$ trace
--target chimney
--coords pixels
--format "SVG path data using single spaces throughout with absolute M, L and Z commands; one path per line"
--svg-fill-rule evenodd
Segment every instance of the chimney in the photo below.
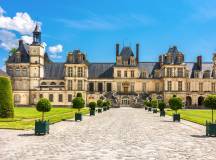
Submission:
M 137 42 L 136 47 L 136 64 L 140 63 L 139 62 L 139 44 Z
M 119 44 L 117 42 L 116 47 L 116 57 L 119 56 Z
M 23 45 L 23 40 L 21 38 L 19 41 L 19 47 L 20 49 Z
M 197 65 L 199 70 L 202 70 L 202 56 L 198 56 L 197 59 Z

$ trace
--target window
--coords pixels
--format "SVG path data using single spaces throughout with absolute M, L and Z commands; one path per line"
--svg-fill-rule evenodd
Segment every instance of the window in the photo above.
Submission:
M 172 68 L 167 68 L 167 77 L 172 77 Z
M 117 77 L 121 77 L 121 71 L 117 71 Z
M 146 92 L 146 83 L 142 83 L 142 91 L 145 92 Z
M 131 71 L 131 78 L 134 78 L 134 71 Z
M 39 97 L 41 100 L 43 98 L 43 94 L 40 94 Z
M 83 86 L 81 85 L 83 85 L 82 80 L 78 80 L 78 89 L 79 91 L 83 90 Z
M 72 67 L 68 67 L 68 77 L 73 77 L 73 68 Z
M 68 102 L 72 102 L 72 94 L 68 94 Z
M 53 102 L 53 94 L 49 94 L 49 101 Z
M 203 90 L 203 83 L 199 83 L 199 91 L 202 92 Z
M 155 86 L 155 92 L 159 92 L 160 91 L 160 87 L 159 83 L 156 83 Z
M 199 78 L 199 71 L 195 71 L 194 74 L 194 78 Z
M 73 90 L 72 81 L 73 80 L 68 80 L 68 90 L 71 91 Z
M 146 72 L 144 71 L 142 72 L 141 73 L 141 78 L 146 78 Z
M 159 70 L 155 70 L 154 75 L 155 78 L 160 78 L 160 71 Z
M 16 76 L 20 76 L 20 69 L 18 68 L 16 68 Z
M 102 83 L 98 83 L 98 92 L 103 92 L 103 84 Z
M 211 76 L 210 72 L 211 73 L 209 70 L 205 70 L 207 71 L 204 71 L 203 76 L 203 78 L 210 78 Z
M 111 92 L 112 90 L 112 84 L 111 83 L 107 83 L 107 92 Z
M 186 90 L 189 91 L 190 91 L 190 82 L 187 82 L 186 85 Z
M 56 83 L 55 82 L 51 82 L 50 85 L 56 85 Z
M 59 102 L 63 102 L 63 95 L 61 94 L 59 94 L 59 99 L 58 97 Z
M 124 71 L 124 76 L 126 79 L 127 75 L 127 71 Z
M 117 84 L 117 92 L 121 92 L 121 83 L 119 81 Z
M 83 77 L 83 68 L 82 67 L 78 67 L 78 77 Z
M 42 82 L 41 85 L 47 85 L 47 83 L 46 82 Z
M 211 86 L 212 90 L 211 88 L 212 92 L 215 92 L 215 83 L 212 83 Z
M 15 103 L 19 103 L 21 100 L 21 96 L 17 94 L 16 95 L 15 93 L 14 98 Z
M 178 81 L 178 91 L 182 91 L 182 81 Z
M 64 82 L 60 82 L 59 84 L 60 86 L 64 86 L 66 84 Z
M 135 89 L 134 84 L 135 83 L 131 83 L 131 92 L 134 92 L 135 91 L 134 87 Z
M 178 71 L 178 77 L 183 77 L 183 68 L 178 68 L 177 73 Z
M 8 69 L 8 74 L 11 76 L 13 76 L 13 69 L 11 68 Z
M 22 69 L 22 74 L 23 76 L 27 76 L 27 69 L 25 68 Z
M 94 83 L 92 82 L 90 83 L 89 84 L 89 90 L 90 92 L 94 92 Z
M 172 89 L 172 82 L 170 81 L 168 81 L 168 91 L 171 91 Z

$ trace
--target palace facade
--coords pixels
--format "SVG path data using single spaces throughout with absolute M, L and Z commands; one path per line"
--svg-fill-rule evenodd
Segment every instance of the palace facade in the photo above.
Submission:
M 41 32 L 37 24 L 33 34 L 33 44 L 26 44 L 21 40 L 19 40 L 19 46 L 14 54 L 9 57 L 6 63 L 6 70 L 12 81 L 14 98 L 16 105 L 34 105 L 41 97 L 48 98 L 55 106 L 67 106 L 71 105 L 72 100 L 79 91 L 82 94 L 87 104 L 91 101 L 95 101 L 101 97 L 107 98 L 112 100 L 114 106 L 128 105 L 133 106 L 142 105 L 144 98 L 149 97 L 163 99 L 167 102 L 174 94 L 182 98 L 186 106 L 201 106 L 205 97 L 209 94 L 215 93 L 216 81 L 216 55 L 213 56 L 213 62 L 202 62 L 202 57 L 198 56 L 196 62 L 184 62 L 184 54 L 179 51 L 176 46 L 169 48 L 167 53 L 159 56 L 158 62 L 139 62 L 139 44 L 136 44 L 136 50 L 134 51 L 128 46 L 121 48 L 119 44 L 116 44 L 116 62 L 112 63 L 93 63 L 88 61 L 86 55 L 79 50 L 75 50 L 68 53 L 66 61 L 61 63 L 52 62 L 41 42 Z

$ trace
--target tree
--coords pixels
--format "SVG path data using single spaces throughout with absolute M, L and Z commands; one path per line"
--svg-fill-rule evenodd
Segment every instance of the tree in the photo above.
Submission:
M 100 108 L 104 107 L 103 106 L 103 102 L 100 98 L 98 101 L 97 99 L 97 106 Z
M 14 55 L 17 51 L 17 49 L 16 48 L 12 48 L 9 52 L 9 55 Z
M 97 102 L 90 102 L 89 105 L 90 110 L 95 110 L 97 104 L 95 103 Z
M 84 108 L 85 104 L 85 102 L 83 98 L 81 97 L 78 97 L 74 98 L 72 102 L 73 104 L 73 108 L 74 108 L 78 109 L 78 112 L 80 112 L 80 109 L 83 108 Z
M 45 112 L 49 112 L 50 111 L 52 106 L 49 100 L 45 98 L 43 98 L 39 100 L 36 106 L 37 111 L 42 112 L 42 121 L 44 121 L 44 114 Z
M 153 108 L 157 108 L 158 103 L 157 100 L 158 99 L 155 99 L 151 100 L 151 105 Z
M 209 95 L 205 98 L 204 103 L 205 107 L 213 109 L 212 110 L 212 124 L 214 120 L 214 109 L 216 109 L 216 95 Z
M 82 93 L 77 93 L 77 96 L 75 97 L 82 97 Z
M 166 103 L 162 101 L 161 100 L 158 104 L 158 109 L 159 107 L 160 111 L 163 111 L 166 107 Z
M 104 101 L 103 103 L 103 107 L 108 107 L 109 106 L 109 102 L 108 101 Z
M 182 108 L 183 104 L 182 99 L 178 97 L 174 96 L 173 97 L 169 99 L 169 104 L 170 108 L 176 112 L 177 115 L 177 111 Z
M 3 118 L 13 118 L 14 116 L 14 102 L 13 98 L 11 82 L 9 78 L 7 77 L 0 77 L 0 117 Z
M 151 102 L 146 100 L 145 99 L 144 104 L 145 106 L 150 107 L 151 107 Z

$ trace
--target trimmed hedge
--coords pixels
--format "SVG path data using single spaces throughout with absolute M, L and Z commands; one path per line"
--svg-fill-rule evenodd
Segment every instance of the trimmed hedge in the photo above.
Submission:
M 13 118 L 14 116 L 14 105 L 12 89 L 11 82 L 9 78 L 7 77 L 0 77 L 0 117 L 3 118 Z

